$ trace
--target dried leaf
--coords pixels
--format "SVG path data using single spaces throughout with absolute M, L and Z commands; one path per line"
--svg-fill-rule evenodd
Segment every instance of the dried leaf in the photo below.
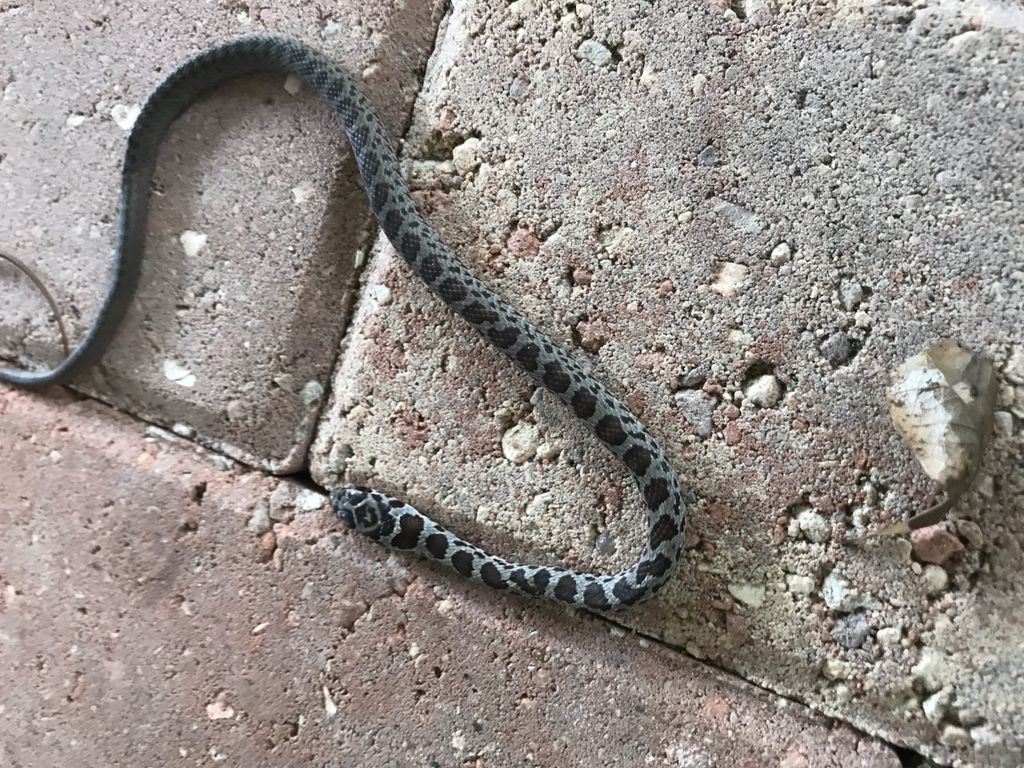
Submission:
M 894 373 L 894 380 L 886 393 L 890 415 L 896 427 L 927 475 L 939 483 L 945 491 L 946 500 L 918 515 L 879 531 L 876 535 L 901 533 L 938 522 L 967 487 L 980 467 L 982 456 L 992 432 L 997 389 L 993 365 L 986 359 L 965 349 L 952 339 L 943 339 L 922 352 L 907 359 Z

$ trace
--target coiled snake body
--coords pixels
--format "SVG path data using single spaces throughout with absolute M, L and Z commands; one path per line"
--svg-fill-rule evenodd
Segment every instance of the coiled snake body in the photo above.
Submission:
M 414 552 L 447 565 L 463 576 L 497 589 L 597 609 L 614 609 L 647 599 L 669 579 L 680 561 L 685 527 L 685 506 L 677 475 L 662 449 L 630 411 L 561 349 L 475 277 L 443 242 L 437 232 L 418 214 L 387 135 L 373 107 L 350 76 L 319 52 L 286 37 L 259 35 L 234 39 L 201 52 L 173 71 L 151 94 L 130 133 L 123 165 L 115 267 L 101 311 L 83 339 L 57 368 L 39 372 L 0 368 L 0 381 L 31 387 L 65 382 L 98 360 L 113 337 L 135 290 L 141 261 L 149 190 L 159 146 L 171 122 L 204 92 L 241 74 L 269 71 L 291 73 L 315 90 L 338 117 L 350 142 L 374 215 L 394 248 L 436 294 L 495 346 L 568 406 L 633 473 L 647 508 L 648 534 L 640 558 L 630 568 L 612 575 L 581 573 L 566 568 L 512 563 L 467 543 L 402 501 L 364 487 L 335 488 L 329 498 L 340 520 L 388 547 Z

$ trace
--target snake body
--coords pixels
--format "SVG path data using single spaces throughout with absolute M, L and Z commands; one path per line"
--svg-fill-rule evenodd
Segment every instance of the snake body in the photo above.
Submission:
M 80 342 L 57 368 L 39 372 L 0 368 L 0 381 L 31 387 L 63 383 L 98 360 L 112 340 L 135 290 L 142 256 L 149 191 L 160 144 L 172 122 L 203 93 L 229 79 L 252 72 L 287 72 L 301 79 L 325 101 L 344 127 L 375 217 L 392 245 L 430 289 L 495 347 L 566 404 L 632 472 L 647 508 L 648 531 L 642 553 L 633 565 L 618 573 L 603 576 L 564 568 L 507 561 L 457 537 L 408 504 L 378 491 L 352 486 L 335 488 L 329 498 L 341 522 L 392 549 L 411 551 L 448 566 L 465 577 L 499 590 L 600 610 L 632 605 L 653 595 L 671 576 L 681 559 L 686 521 L 684 500 L 678 477 L 661 447 L 632 413 L 574 360 L 472 274 L 417 211 L 388 136 L 373 107 L 351 76 L 321 53 L 297 41 L 278 36 L 258 35 L 234 39 L 204 50 L 173 70 L 154 90 L 141 111 L 128 139 L 122 172 L 115 266 L 99 316 Z

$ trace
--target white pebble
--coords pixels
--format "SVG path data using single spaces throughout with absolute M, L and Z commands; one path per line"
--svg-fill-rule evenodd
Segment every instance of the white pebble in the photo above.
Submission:
M 612 58 L 611 51 L 603 45 L 597 41 L 588 39 L 581 44 L 577 50 L 577 58 L 586 60 L 597 66 L 604 66 L 611 62 Z
M 815 586 L 815 581 L 812 577 L 794 574 L 791 574 L 786 577 L 787 586 L 789 591 L 795 594 L 806 595 L 813 593 Z
M 781 242 L 773 249 L 770 255 L 770 263 L 777 267 L 787 263 L 791 260 L 792 251 L 787 242 Z
M 929 564 L 924 566 L 922 573 L 921 578 L 924 583 L 927 594 L 934 595 L 939 593 L 946 589 L 949 581 L 948 573 L 941 566 Z
M 732 583 L 727 586 L 728 590 L 733 597 L 740 602 L 757 609 L 763 605 L 765 598 L 765 589 L 763 586 L 747 583 Z
M 831 526 L 827 520 L 817 512 L 811 509 L 805 509 L 799 513 L 796 519 L 800 530 L 809 541 L 816 543 L 822 543 L 828 540 L 831 535 Z
M 471 137 L 452 149 L 452 159 L 456 170 L 459 174 L 464 176 L 480 167 L 481 161 L 480 153 L 481 147 L 481 140 L 475 137 Z
M 197 256 L 206 245 L 208 238 L 206 234 L 191 230 L 184 230 L 179 237 L 179 240 L 187 257 L 193 258 Z
M 770 408 L 777 405 L 782 395 L 782 388 L 780 383 L 774 375 L 766 374 L 758 377 L 744 389 L 744 396 L 758 406 L 764 408 Z
M 196 377 L 184 365 L 177 361 L 173 360 L 165 360 L 162 367 L 164 376 L 170 381 L 178 385 L 191 388 L 196 384 Z
M 514 426 L 504 433 L 501 443 L 504 456 L 514 463 L 521 464 L 533 458 L 541 442 L 541 435 L 538 427 L 533 424 L 521 423 Z
M 132 129 L 141 111 L 141 107 L 137 104 L 128 105 L 120 104 L 116 104 L 111 110 L 110 114 L 115 123 L 123 130 L 128 131 Z

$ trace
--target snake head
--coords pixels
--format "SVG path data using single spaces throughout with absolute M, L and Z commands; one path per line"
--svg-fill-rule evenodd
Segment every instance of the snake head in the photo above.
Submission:
M 330 494 L 331 504 L 337 516 L 347 527 L 363 533 L 372 533 L 380 527 L 382 520 L 381 509 L 382 501 L 379 494 L 366 488 L 355 486 L 344 486 L 332 490 Z

